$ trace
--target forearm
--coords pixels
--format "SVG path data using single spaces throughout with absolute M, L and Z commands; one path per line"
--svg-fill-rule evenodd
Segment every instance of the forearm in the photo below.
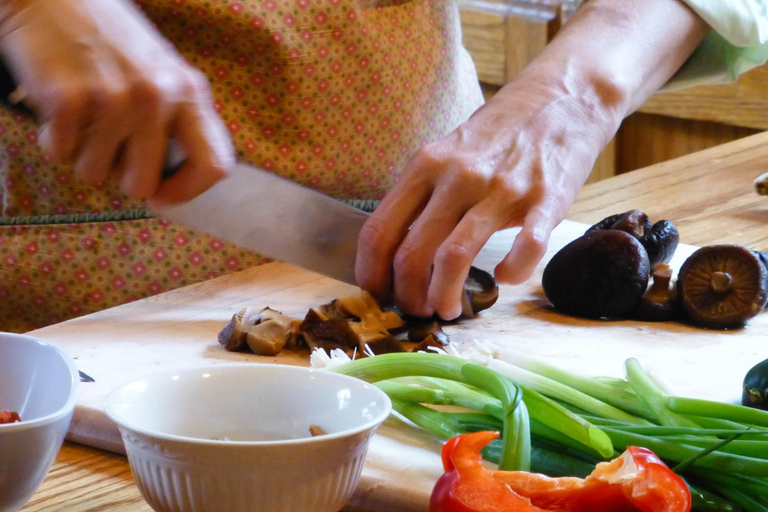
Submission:
M 586 120 L 601 124 L 607 142 L 624 118 L 645 102 L 647 98 L 667 82 L 698 45 L 709 30 L 709 26 L 679 0 L 591 0 L 585 4 L 545 49 L 510 85 L 510 93 L 535 85 L 552 88 L 562 97 L 563 93 L 579 102 Z

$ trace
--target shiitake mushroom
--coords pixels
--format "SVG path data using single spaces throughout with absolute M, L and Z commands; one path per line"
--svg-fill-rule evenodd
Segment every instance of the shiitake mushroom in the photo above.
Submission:
M 768 358 L 749 370 L 744 379 L 743 385 L 742 402 L 744 406 L 765 410 L 768 410 Z
M 589 318 L 620 318 L 629 316 L 637 306 L 647 287 L 650 271 L 650 266 L 647 253 L 637 238 L 624 231 L 610 229 L 591 231 L 568 244 L 553 257 L 545 268 L 542 281 L 545 294 L 559 312 Z
M 714 329 L 736 328 L 744 326 L 748 320 L 762 311 L 768 301 L 768 271 L 758 255 L 746 248 L 736 245 L 714 245 L 699 249 L 685 261 L 678 276 L 677 286 L 682 305 L 688 317 L 698 325 Z
M 652 267 L 659 263 L 666 263 L 671 260 L 679 243 L 679 234 L 675 225 L 671 221 L 662 220 L 652 224 L 647 215 L 640 210 L 630 210 L 623 213 L 610 216 L 589 228 L 586 233 L 605 230 L 618 230 L 626 232 L 636 238 L 643 246 L 648 254 L 649 262 Z
M 665 263 L 660 263 L 653 267 L 652 276 L 652 283 L 639 302 L 633 314 L 633 318 L 644 321 L 661 322 L 677 319 L 682 316 L 682 312 L 675 285 L 671 281 L 673 272 L 671 267 Z
M 499 296 L 499 288 L 493 276 L 489 273 L 472 265 L 463 286 L 462 307 L 462 316 L 468 318 L 476 317 L 479 312 L 489 308 L 496 302 Z

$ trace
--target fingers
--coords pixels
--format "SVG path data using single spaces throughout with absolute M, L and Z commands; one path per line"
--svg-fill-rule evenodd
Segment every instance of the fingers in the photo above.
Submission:
M 87 101 L 86 95 L 76 92 L 60 92 L 60 94 L 50 107 L 50 115 L 46 117 L 40 131 L 39 142 L 44 152 L 55 162 L 68 163 L 72 161 L 83 129 L 86 123 Z
M 483 202 L 474 207 L 464 216 L 450 235 L 443 242 L 434 255 L 434 268 L 431 278 L 427 300 L 432 309 L 443 319 L 450 320 L 460 317 L 462 311 L 461 302 L 464 282 L 475 257 L 495 232 L 505 227 L 505 220 L 498 208 L 492 207 L 490 202 Z
M 234 151 L 226 129 L 213 108 L 208 94 L 207 83 L 204 78 L 195 77 L 193 85 L 192 100 L 181 106 L 171 132 L 185 154 L 185 163 L 170 177 L 163 180 L 156 192 L 150 199 L 150 206 L 155 208 L 191 199 L 208 189 L 225 175 L 227 171 L 234 163 Z
M 438 249 L 460 221 L 467 208 L 463 200 L 459 200 L 448 192 L 435 192 L 423 212 L 413 224 L 411 228 L 397 249 L 393 262 L 395 303 L 405 312 L 416 316 L 427 317 L 445 312 L 435 310 L 432 303 L 427 299 L 433 277 L 433 271 L 438 272 L 438 261 L 435 256 Z
M 426 180 L 416 178 L 413 183 L 404 176 L 387 195 L 362 228 L 359 237 L 355 272 L 357 281 L 360 287 L 371 292 L 380 302 L 387 303 L 391 298 L 391 290 L 393 278 L 392 263 L 399 246 L 414 221 L 422 211 L 427 202 L 432 191 L 432 185 Z
M 529 211 L 526 216 L 521 231 L 516 237 L 511 249 L 502 262 L 497 265 L 494 272 L 496 279 L 500 282 L 510 284 L 521 284 L 531 277 L 536 267 L 546 253 L 548 243 L 553 229 L 562 219 L 544 205 L 540 205 Z
M 119 182 L 121 190 L 125 191 L 130 197 L 145 199 L 151 197 L 160 185 L 162 170 L 165 163 L 165 157 L 167 145 L 167 129 L 161 123 L 154 123 L 133 136 L 125 145 L 122 157 L 119 163 Z

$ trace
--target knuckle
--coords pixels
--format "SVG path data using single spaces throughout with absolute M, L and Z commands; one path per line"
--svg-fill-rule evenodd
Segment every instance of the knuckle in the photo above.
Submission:
M 196 69 L 190 69 L 180 73 L 179 85 L 182 95 L 189 98 L 196 98 L 206 97 L 209 95 L 210 85 L 206 76 Z
M 389 238 L 384 223 L 374 217 L 370 217 L 365 223 L 361 229 L 358 238 L 360 247 L 367 250 L 372 253 L 378 253 L 382 250 L 382 246 L 387 245 Z
M 456 272 L 461 270 L 471 264 L 473 257 L 469 250 L 460 243 L 452 242 L 445 242 L 438 250 L 435 257 L 435 262 L 438 267 L 448 272 Z
M 425 266 L 420 253 L 419 247 L 409 242 L 405 241 L 398 249 L 393 261 L 396 276 L 400 278 L 407 279 L 417 276 L 424 272 Z
M 155 80 L 139 80 L 131 83 L 131 94 L 134 100 L 146 111 L 152 114 L 157 113 L 160 109 L 165 95 L 162 86 Z
M 548 244 L 548 238 L 546 234 L 543 230 L 536 229 L 529 231 L 522 232 L 517 236 L 523 236 L 527 249 L 533 254 L 542 255 L 546 252 Z

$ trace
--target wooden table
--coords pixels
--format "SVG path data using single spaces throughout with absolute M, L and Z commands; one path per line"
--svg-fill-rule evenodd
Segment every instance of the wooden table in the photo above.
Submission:
M 570 219 L 591 223 L 613 213 L 634 208 L 645 210 L 652 218 L 667 218 L 676 222 L 683 241 L 689 244 L 738 243 L 757 249 L 768 250 L 768 198 L 759 196 L 754 192 L 752 180 L 768 170 L 768 132 L 587 186 L 583 189 L 571 211 Z M 58 511 L 77 512 L 113 511 L 126 512 L 151 511 L 134 484 L 127 461 L 124 457 L 66 442 L 48 477 L 24 510 L 54 512 Z

